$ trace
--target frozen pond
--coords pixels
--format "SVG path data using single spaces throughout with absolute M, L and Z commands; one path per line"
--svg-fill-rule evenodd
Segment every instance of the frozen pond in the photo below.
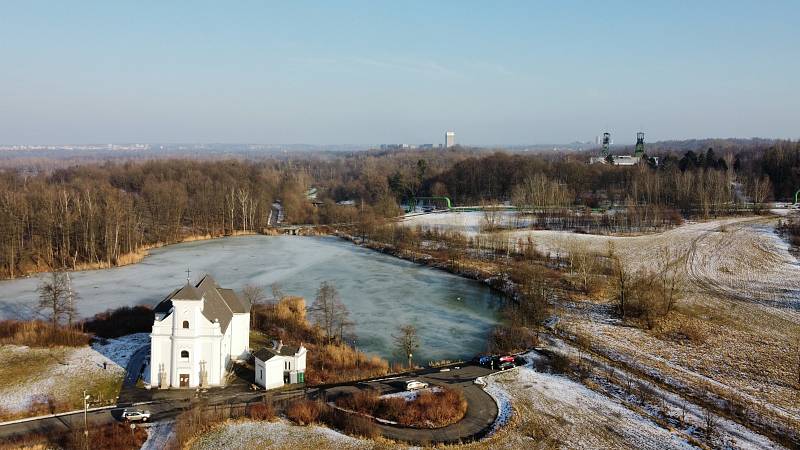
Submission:
M 400 324 L 413 323 L 419 331 L 423 345 L 417 353 L 419 361 L 472 356 L 486 348 L 486 337 L 491 327 L 499 321 L 499 298 L 491 289 L 479 283 L 355 246 L 336 238 L 327 237 L 263 236 L 245 236 L 179 244 L 153 250 L 142 262 L 118 268 L 71 273 L 73 285 L 80 298 L 77 302 L 80 314 L 86 317 L 111 308 L 143 304 L 152 306 L 186 281 L 186 269 L 190 267 L 192 280 L 196 281 L 205 273 L 211 273 L 221 286 L 239 290 L 247 284 L 263 286 L 268 294 L 272 284 L 277 282 L 285 293 L 305 297 L 309 307 L 321 282 L 333 281 L 354 322 L 358 348 L 392 359 L 392 335 Z M 37 300 L 36 287 L 40 279 L 34 278 L 0 281 L 0 317 L 9 318 L 30 317 Z

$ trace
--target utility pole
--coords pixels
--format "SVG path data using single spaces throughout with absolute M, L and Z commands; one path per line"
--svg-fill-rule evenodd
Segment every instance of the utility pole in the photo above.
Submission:
M 83 393 L 84 403 L 84 424 L 85 448 L 88 450 L 89 448 L 89 442 L 88 435 L 89 437 L 88 424 L 88 420 L 87 416 L 88 412 L 88 401 L 90 397 L 84 389 Z

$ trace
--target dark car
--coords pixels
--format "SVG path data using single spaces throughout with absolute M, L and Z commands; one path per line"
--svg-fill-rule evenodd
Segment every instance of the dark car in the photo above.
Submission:
M 512 362 L 507 361 L 502 363 L 501 363 L 498 368 L 500 370 L 507 370 L 516 367 L 514 363 Z
M 479 365 L 486 366 L 490 365 L 491 361 L 492 361 L 492 357 L 487 355 L 488 356 L 483 356 L 479 357 L 477 361 Z

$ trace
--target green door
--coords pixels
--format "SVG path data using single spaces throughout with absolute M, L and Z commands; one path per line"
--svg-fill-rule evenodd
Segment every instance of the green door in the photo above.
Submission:
M 300 383 L 304 383 L 304 372 L 298 372 L 297 375 L 297 382 Z

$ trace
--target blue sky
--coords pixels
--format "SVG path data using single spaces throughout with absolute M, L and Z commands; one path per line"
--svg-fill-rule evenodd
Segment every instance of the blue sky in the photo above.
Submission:
M 619 143 L 632 141 L 641 127 L 651 140 L 697 137 L 760 137 L 800 138 L 800 1 L 526 2 L 319 2 L 127 2 L 1 1 L 0 6 L 0 143 L 221 142 L 345 144 L 442 142 L 445 129 L 455 129 L 459 143 L 475 145 L 557 143 L 592 139 L 607 128 Z

